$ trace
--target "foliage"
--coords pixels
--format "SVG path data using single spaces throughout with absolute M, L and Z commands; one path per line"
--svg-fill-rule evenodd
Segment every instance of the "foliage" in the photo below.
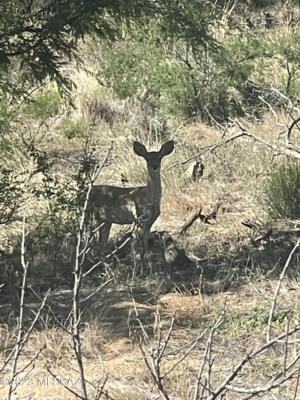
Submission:
M 278 98 L 269 95 L 270 88 L 274 87 L 292 97 L 298 95 L 300 82 L 300 56 L 298 43 L 300 39 L 299 26 L 284 27 L 279 30 L 275 29 L 255 28 L 250 29 L 240 22 L 237 29 L 231 28 L 229 23 L 222 31 L 212 24 L 213 16 L 210 24 L 207 20 L 208 32 L 217 39 L 204 44 L 201 39 L 190 42 L 182 37 L 169 38 L 165 36 L 160 24 L 157 20 L 147 18 L 142 24 L 136 23 L 124 28 L 123 38 L 117 42 L 102 44 L 99 60 L 99 71 L 98 75 L 100 82 L 112 88 L 119 97 L 137 100 L 142 104 L 148 104 L 160 115 L 175 115 L 185 118 L 197 117 L 203 120 L 208 119 L 212 116 L 216 119 L 223 120 L 236 116 L 252 116 L 260 118 L 267 105 L 261 101 L 262 95 L 274 108 L 279 107 Z M 225 13 L 224 18 L 229 19 Z M 218 38 L 219 44 L 215 46 Z
M 272 59 L 268 67 L 273 73 L 270 77 L 271 83 L 275 81 L 278 88 L 289 96 L 298 96 L 300 88 L 300 52 L 298 44 L 300 40 L 300 31 L 299 26 L 297 26 L 290 28 L 282 28 L 273 35 L 268 38 L 268 43 L 269 61 L 272 56 Z M 272 69 L 271 62 L 275 63 L 277 70 Z M 282 72 L 278 75 L 278 70 Z
M 102 44 L 99 60 L 99 69 L 98 78 L 101 83 L 112 88 L 119 97 L 136 99 L 143 105 L 148 104 L 152 110 L 159 110 L 160 114 L 174 114 L 192 116 L 197 109 L 198 93 L 195 88 L 194 76 L 190 63 L 184 60 L 181 54 L 192 53 L 201 58 L 204 53 L 204 48 L 211 46 L 213 52 L 216 48 L 216 42 L 211 40 L 204 44 L 202 36 L 189 42 L 183 37 L 177 37 L 172 40 L 166 35 L 158 20 L 148 18 L 131 24 L 129 28 L 124 27 L 124 37 L 114 44 L 110 42 Z
M 222 88 L 227 93 L 225 107 L 228 116 L 234 116 L 234 114 L 259 117 L 260 119 L 267 106 L 261 100 L 262 96 L 274 109 L 279 108 L 283 105 L 278 96 L 272 95 L 270 88 L 274 88 L 292 98 L 298 95 L 300 82 L 299 68 L 300 64 L 300 55 L 297 43 L 300 39 L 300 28 L 283 27 L 279 30 L 261 31 L 242 31 L 238 34 L 229 32 L 225 36 L 222 49 L 216 62 L 218 69 L 214 79 L 218 88 Z
M 291 164 L 281 166 L 271 174 L 268 180 L 265 191 L 266 201 L 271 215 L 280 218 L 293 218 L 297 219 L 300 218 L 300 163 L 289 163 Z
M 65 280 L 69 277 L 72 268 L 74 243 L 76 226 L 74 225 L 74 221 L 56 210 L 55 213 L 52 212 L 48 215 L 41 218 L 35 229 L 27 239 L 27 257 L 31 265 L 29 278 L 31 282 L 36 284 L 38 282 L 45 285 L 45 276 L 49 286 L 56 284 L 55 279 L 56 275 L 65 276 Z
M 146 35 L 143 27 L 138 24 L 131 32 L 131 36 L 129 40 L 125 36 L 124 40 L 113 46 L 109 43 L 103 46 L 105 56 L 99 60 L 101 68 L 99 72 L 99 78 L 107 85 L 111 87 L 120 98 L 138 98 L 151 104 L 155 108 L 165 105 L 170 111 L 175 107 L 174 94 L 176 93 L 178 98 L 181 99 L 189 86 L 189 72 L 185 66 L 175 61 L 172 57 L 172 46 L 162 40 L 162 32 L 154 20 L 148 22 L 147 32 Z
M 48 77 L 57 81 L 59 91 L 71 89 L 71 81 L 62 68 L 74 57 L 78 58 L 77 48 L 78 40 L 89 34 L 108 40 L 101 49 L 99 78 L 105 84 L 113 88 L 120 97 L 130 97 L 148 105 L 161 114 L 175 114 L 185 118 L 198 117 L 205 119 L 210 115 L 222 120 L 239 115 L 261 115 L 262 106 L 258 96 L 272 85 L 291 96 L 299 92 L 299 71 L 300 57 L 297 45 L 300 33 L 297 26 L 287 27 L 279 32 L 275 29 L 264 31 L 246 28 L 242 22 L 233 29 L 229 23 L 230 15 L 226 15 L 226 9 L 235 2 L 216 2 L 205 0 L 187 2 L 183 0 L 155 1 L 146 0 L 132 1 L 119 0 L 109 4 L 102 0 L 71 1 L 39 0 L 15 0 L 0 4 L 0 101 L 11 104 L 9 96 L 13 93 L 19 95 L 26 93 L 37 81 L 42 82 Z M 218 18 L 225 22 L 223 37 L 216 27 Z M 255 8 L 260 3 L 252 2 Z
M 207 16 L 206 10 L 209 0 L 202 0 L 188 4 L 183 0 L 171 0 L 167 2 L 159 0 L 154 3 L 150 0 L 140 0 L 136 1 L 120 0 L 113 2 L 109 2 L 102 0 L 64 0 L 60 1 L 52 0 L 15 0 L 0 3 L 0 70 L 5 76 L 2 82 L 7 89 L 11 86 L 9 77 L 11 65 L 16 66 L 18 61 L 18 69 L 22 71 L 22 81 L 43 81 L 48 77 L 57 81 L 60 87 L 70 88 L 70 80 L 62 74 L 62 68 L 69 60 L 77 55 L 77 42 L 87 34 L 95 34 L 99 36 L 114 39 L 120 34 L 120 22 L 124 20 L 128 23 L 145 15 L 155 15 L 164 29 L 165 35 L 182 36 L 194 41 L 200 34 L 204 42 L 207 38 L 204 22 Z M 197 12 L 192 19 L 188 19 L 190 8 Z
M 56 91 L 52 91 L 48 90 L 31 98 L 29 104 L 24 108 L 24 113 L 28 115 L 32 118 L 38 120 L 45 120 L 55 115 L 59 112 L 62 101 L 60 94 Z
M 66 118 L 67 119 L 64 119 L 61 125 L 61 131 L 63 134 L 67 139 L 71 139 L 75 138 L 82 137 L 84 133 L 84 126 L 82 122 L 77 120 L 74 120 Z

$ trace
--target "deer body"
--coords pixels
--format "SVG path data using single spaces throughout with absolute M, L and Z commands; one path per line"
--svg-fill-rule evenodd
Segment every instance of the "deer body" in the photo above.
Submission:
M 121 225 L 135 223 L 137 226 L 137 238 L 143 242 L 142 259 L 147 249 L 149 234 L 152 226 L 160 214 L 160 208 L 162 193 L 160 171 L 161 161 L 163 157 L 171 153 L 174 148 L 174 141 L 167 141 L 158 152 L 148 152 L 143 144 L 134 141 L 133 149 L 135 153 L 146 160 L 148 176 L 146 186 L 128 188 L 105 185 L 95 185 L 92 190 L 90 198 L 90 207 L 97 223 L 100 227 L 100 241 L 103 247 L 108 239 L 111 226 L 113 223 Z

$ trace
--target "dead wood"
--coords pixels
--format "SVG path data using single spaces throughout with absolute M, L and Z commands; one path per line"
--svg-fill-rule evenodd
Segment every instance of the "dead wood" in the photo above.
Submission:
M 192 214 L 192 215 L 185 223 L 182 227 L 180 231 L 181 234 L 184 234 L 192 225 L 195 221 L 199 218 L 201 222 L 208 224 L 210 224 L 210 220 L 214 219 L 215 220 L 221 203 L 217 203 L 214 208 L 212 212 L 206 215 L 202 214 L 202 207 L 198 210 Z

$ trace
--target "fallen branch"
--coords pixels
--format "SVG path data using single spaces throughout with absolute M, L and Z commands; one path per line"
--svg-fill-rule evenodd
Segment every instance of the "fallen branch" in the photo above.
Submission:
M 275 151 L 276 153 L 285 155 L 286 156 L 293 158 L 300 159 L 300 150 L 296 147 L 289 143 L 285 144 L 273 143 L 267 141 L 263 139 L 258 136 L 248 132 L 244 126 L 242 126 L 241 122 L 237 120 L 235 122 L 237 126 L 241 129 L 241 133 L 245 136 L 249 137 L 253 139 L 259 143 Z
M 218 202 L 211 213 L 206 215 L 202 214 L 202 207 L 197 211 L 193 213 L 191 217 L 188 220 L 182 227 L 180 231 L 180 234 L 184 234 L 192 225 L 195 221 L 199 218 L 201 222 L 208 224 L 210 224 L 210 220 L 214 219 L 215 221 L 220 205 Z
M 275 143 L 269 142 L 254 134 L 249 132 L 238 120 L 230 121 L 233 127 L 235 125 L 239 127 L 240 131 L 233 135 L 215 144 L 205 146 L 200 148 L 198 152 L 194 155 L 182 161 L 179 161 L 171 165 L 169 168 L 176 167 L 179 165 L 183 165 L 193 160 L 197 159 L 207 152 L 211 153 L 220 147 L 224 145 L 241 137 L 248 137 L 265 146 L 271 149 L 275 152 L 286 156 L 295 159 L 300 159 L 300 149 L 291 143 L 289 142 L 290 138 L 292 129 L 299 123 L 300 117 L 295 119 L 294 119 L 291 125 L 287 127 L 285 132 L 289 140 L 285 143 Z M 223 129 L 227 129 L 226 127 Z
M 195 155 L 190 157 L 189 158 L 182 161 L 177 162 L 171 165 L 169 168 L 175 167 L 179 165 L 183 165 L 193 160 L 198 158 L 206 152 L 212 152 L 218 148 L 236 139 L 245 135 L 245 133 L 244 132 L 240 132 L 215 144 L 202 147 L 199 152 Z

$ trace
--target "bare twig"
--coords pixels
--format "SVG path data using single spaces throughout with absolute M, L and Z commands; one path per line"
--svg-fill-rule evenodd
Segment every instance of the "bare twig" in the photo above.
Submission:
M 278 114 L 276 112 L 270 103 L 265 100 L 263 96 L 258 96 L 259 99 L 265 104 L 266 104 L 273 115 L 275 119 L 277 125 L 279 125 L 281 127 L 286 128 L 286 125 L 284 123 L 280 122 Z
M 164 340 L 163 345 L 159 347 L 161 348 L 157 348 L 157 363 L 160 363 L 162 359 L 164 353 L 170 340 L 173 330 L 175 321 L 175 313 L 172 317 L 170 325 L 165 339 Z
M 245 388 L 237 387 L 232 385 L 228 385 L 227 384 L 226 389 L 240 393 L 255 395 L 261 393 L 265 392 L 269 392 L 279 386 L 280 386 L 288 380 L 296 376 L 296 375 L 299 371 L 299 367 L 298 369 L 292 371 L 281 379 L 277 381 L 272 381 L 266 385 L 261 387 L 249 388 Z
M 203 389 L 204 390 L 208 390 L 206 391 L 210 392 L 210 372 L 208 375 L 208 379 L 204 385 L 201 381 L 201 380 L 204 370 L 205 365 L 207 361 L 208 361 L 210 365 L 211 350 L 213 341 L 213 337 L 215 333 L 215 332 L 222 322 L 222 317 L 219 317 L 214 323 L 210 330 L 210 332 L 206 345 L 202 363 L 198 371 L 197 376 L 197 383 L 194 394 L 193 399 L 193 400 L 197 400 L 199 395 L 200 387 L 201 385 Z M 201 398 L 203 397 L 202 395 Z
M 23 335 L 23 329 L 24 307 L 24 301 L 26 285 L 27 276 L 28 268 L 29 263 L 25 261 L 25 240 L 26 236 L 25 223 L 25 218 L 23 218 L 22 236 L 21 249 L 21 263 L 23 270 L 23 277 L 22 281 L 20 303 L 19 314 L 18 329 L 17 340 L 14 352 L 13 364 L 11 373 L 11 377 L 8 392 L 8 400 L 10 400 L 13 391 L 15 387 L 15 380 L 16 376 L 18 359 L 20 355 L 22 347 L 21 343 Z
M 18 371 L 17 371 L 15 376 L 17 376 L 24 372 L 27 368 L 33 364 L 34 362 L 39 356 L 46 347 L 46 345 L 43 345 L 35 354 L 30 360 L 23 368 Z
M 226 392 L 229 388 L 231 383 L 237 376 L 243 367 L 259 354 L 263 352 L 281 340 L 286 337 L 287 333 L 286 332 L 265 343 L 255 350 L 246 355 L 235 367 L 232 373 L 220 384 L 218 388 L 215 389 L 213 394 L 207 400 L 213 400 L 217 399 L 220 394 Z M 298 325 L 288 332 L 289 337 L 300 330 L 300 325 Z M 295 374 L 294 370 L 289 376 L 284 378 L 284 381 L 291 378 Z M 272 382 L 266 386 L 269 390 L 276 386 L 270 386 Z
M 83 253 L 81 248 L 86 216 L 90 195 L 95 181 L 110 153 L 112 146 L 111 146 L 101 164 L 98 163 L 95 167 L 87 190 L 81 215 L 77 237 L 76 251 L 76 255 L 74 269 L 73 301 L 73 312 L 72 333 L 73 345 L 79 371 L 82 395 L 83 400 L 88 398 L 82 357 L 81 348 L 81 341 L 79 325 L 81 320 L 80 301 L 80 290 L 82 282 L 82 277 L 83 273 L 82 268 L 83 261 L 85 257 L 87 246 L 84 246 L 85 250 Z
M 288 126 L 286 134 L 287 138 L 287 141 L 290 142 L 291 136 L 292 131 L 295 126 L 300 122 L 300 116 L 293 120 L 293 121 L 289 127 Z
M 295 386 L 295 390 L 293 398 L 293 400 L 296 400 L 297 398 L 297 394 L 299 386 L 300 388 L 299 382 L 300 384 L 300 368 L 299 368 L 296 382 Z
M 298 240 L 288 257 L 283 269 L 280 275 L 277 287 L 275 291 L 273 300 L 271 306 L 268 321 L 266 338 L 268 342 L 270 341 L 271 327 L 273 317 L 278 295 L 279 293 L 282 282 L 287 269 L 291 261 L 292 257 L 300 243 L 300 239 L 298 239 Z
M 87 398 L 80 395 L 69 387 L 69 385 L 65 384 L 50 368 L 47 364 L 46 366 L 46 369 L 51 376 L 61 385 L 67 390 L 71 393 L 77 398 L 84 400 L 88 399 Z
M 160 394 L 161 398 L 165 400 L 169 399 L 169 395 L 164 387 L 164 380 L 183 360 L 187 358 L 190 353 L 194 350 L 201 340 L 207 331 L 206 329 L 198 336 L 189 343 L 174 351 L 166 353 L 174 328 L 175 316 L 173 316 L 171 320 L 169 328 L 164 339 L 162 339 L 162 330 L 160 325 L 158 328 L 158 338 L 157 342 L 156 347 L 151 349 L 150 356 L 150 361 L 149 361 L 140 342 L 140 346 L 141 352 L 143 356 L 145 363 L 151 374 L 157 387 Z M 163 373 L 161 370 L 161 365 L 164 358 L 170 355 L 179 354 L 177 353 L 182 353 L 180 357 L 173 362 Z
M 288 333 L 290 328 L 290 319 L 289 317 L 286 326 L 286 336 L 284 345 L 284 349 L 283 366 L 283 376 L 285 376 L 287 371 L 287 360 L 288 356 L 289 342 L 289 337 Z
M 169 373 L 187 357 L 198 344 L 205 334 L 207 330 L 204 330 L 192 343 L 186 350 L 183 355 L 170 366 L 162 376 L 162 378 L 166 377 Z
M 108 283 L 112 281 L 112 278 L 106 281 L 101 285 L 93 291 L 89 295 L 84 298 L 80 300 L 80 304 L 84 303 L 85 302 L 95 295 L 96 294 L 105 287 Z
M 133 321 L 135 323 L 136 322 L 137 322 L 140 328 L 140 332 L 143 334 L 138 336 L 139 342 L 140 343 L 144 342 L 146 339 L 148 342 L 149 338 L 149 337 L 146 331 L 142 322 L 139 317 L 139 314 L 134 297 L 131 291 L 131 296 L 133 304 L 134 309 L 135 319 L 133 320 L 131 318 L 131 314 L 129 311 L 128 322 L 129 332 L 129 336 L 133 338 L 134 340 L 134 335 L 136 334 L 136 330 L 134 326 L 132 326 Z
M 118 246 L 112 251 L 108 254 L 103 257 L 107 260 L 109 259 L 121 249 L 131 240 L 131 236 L 129 236 Z M 84 273 L 82 277 L 84 278 L 90 274 L 93 271 L 100 265 L 103 263 L 103 259 L 100 259 L 99 261 L 94 264 L 91 268 Z
M 174 328 L 175 319 L 175 315 L 173 315 L 170 324 L 168 331 L 164 340 L 162 340 L 162 330 L 160 325 L 158 328 L 158 339 L 156 347 L 151 349 L 150 355 L 151 361 L 150 363 L 140 342 L 139 346 L 144 359 L 145 363 L 151 374 L 153 378 L 154 382 L 157 387 L 161 397 L 164 400 L 171 400 L 165 388 L 163 383 L 165 378 L 175 367 L 179 363 L 175 363 L 164 373 L 161 372 L 161 363 L 169 342 Z M 190 351 L 197 345 L 195 344 Z M 159 316 L 156 317 L 159 319 Z
M 104 388 L 107 382 L 108 378 L 108 376 L 105 376 L 102 383 L 99 388 L 98 388 L 96 393 L 95 400 L 99 400 L 104 392 Z
M 284 372 L 288 371 L 295 366 L 295 365 L 300 359 L 300 354 L 298 354 L 289 362 L 291 363 L 287 364 L 285 362 L 285 371 L 280 372 L 280 373 L 273 377 L 273 380 L 272 378 L 271 382 L 276 381 L 281 377 L 284 376 Z M 289 336 L 287 332 L 286 334 L 288 336 Z M 290 344 L 292 343 L 290 342 L 289 342 Z M 300 367 L 299 370 L 300 372 Z
M 72 333 L 73 345 L 79 371 L 82 395 L 82 398 L 88 400 L 87 392 L 81 348 L 81 341 L 80 330 L 79 328 L 81 319 L 80 300 L 80 289 L 82 284 L 83 274 L 82 268 L 88 247 L 89 246 L 85 243 L 81 249 L 86 217 L 90 195 L 95 181 L 106 161 L 112 149 L 112 145 L 111 145 L 101 163 L 97 163 L 91 175 L 91 177 L 86 194 L 84 203 L 81 214 L 77 236 L 76 251 L 74 270 L 73 299 L 73 312 Z
M 155 368 L 152 367 L 154 366 L 150 364 L 148 360 L 145 352 L 141 344 L 142 343 L 139 343 L 139 347 L 143 357 L 145 363 L 155 383 L 158 388 L 160 394 L 163 400 L 170 400 L 170 398 L 166 392 L 161 381 L 160 377 L 157 372 Z
M 12 358 L 15 353 L 17 345 L 19 348 L 19 352 L 21 352 L 28 339 L 34 328 L 37 322 L 37 321 L 40 317 L 42 311 L 46 303 L 48 296 L 50 292 L 48 291 L 45 295 L 39 308 L 31 324 L 24 335 L 23 335 L 21 339 L 12 350 L 5 360 L 3 364 L 0 369 L 0 373 L 3 371 Z
M 46 302 L 49 292 L 47 292 L 36 315 L 28 329 L 24 332 L 23 325 L 24 321 L 25 294 L 27 282 L 27 276 L 29 263 L 25 259 L 26 250 L 25 246 L 26 236 L 27 236 L 25 226 L 25 218 L 23 218 L 22 234 L 21 251 L 21 265 L 23 269 L 23 276 L 21 290 L 21 294 L 19 308 L 19 315 L 18 328 L 17 339 L 16 344 L 10 354 L 6 359 L 1 369 L 1 372 L 12 358 L 13 360 L 11 374 L 11 378 L 9 382 L 8 394 L 7 399 L 10 400 L 13 392 L 18 384 L 16 381 L 16 377 L 21 373 L 25 371 L 34 361 L 39 355 L 44 348 L 43 346 L 28 363 L 19 371 L 17 371 L 17 367 L 19 358 L 21 354 L 22 350 L 34 328 L 44 306 Z

